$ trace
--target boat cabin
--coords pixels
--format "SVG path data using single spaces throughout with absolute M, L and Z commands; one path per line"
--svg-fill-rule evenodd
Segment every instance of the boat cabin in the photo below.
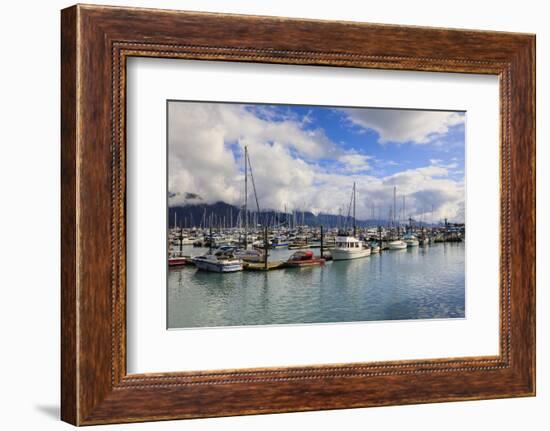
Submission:
M 353 237 L 347 236 L 337 236 L 335 239 L 335 244 L 336 248 L 361 248 L 362 246 L 362 242 L 357 239 Z

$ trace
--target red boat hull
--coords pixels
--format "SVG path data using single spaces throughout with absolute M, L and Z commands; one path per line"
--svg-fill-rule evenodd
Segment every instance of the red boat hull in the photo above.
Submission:
M 183 266 L 188 264 L 189 262 L 187 258 L 182 257 L 180 258 L 170 258 L 168 261 L 168 266 L 171 267 Z
M 310 260 L 292 261 L 288 261 L 287 260 L 286 265 L 290 267 L 305 267 L 310 266 L 321 265 L 321 266 L 325 264 L 325 259 L 308 259 Z
M 321 258 L 316 258 L 311 250 L 306 251 L 300 251 L 296 252 L 290 257 L 286 263 L 286 266 L 291 267 L 305 267 L 319 265 L 325 265 L 325 259 Z

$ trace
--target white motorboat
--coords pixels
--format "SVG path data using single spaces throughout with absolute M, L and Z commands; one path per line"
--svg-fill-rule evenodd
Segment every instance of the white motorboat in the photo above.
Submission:
M 390 241 L 388 244 L 388 248 L 391 250 L 395 250 L 406 249 L 408 244 L 401 240 L 393 240 L 395 241 Z
M 403 236 L 403 241 L 406 243 L 407 247 L 415 247 L 419 245 L 419 241 L 414 235 L 410 234 Z
M 334 261 L 341 260 L 346 260 L 360 258 L 369 256 L 371 253 L 371 247 L 363 247 L 363 242 L 352 236 L 336 236 L 336 242 L 335 247 L 331 249 L 331 254 Z
M 215 252 L 217 253 L 194 257 L 193 261 L 198 269 L 206 271 L 222 273 L 242 271 L 243 267 L 242 260 L 237 258 L 232 254 L 221 251 Z

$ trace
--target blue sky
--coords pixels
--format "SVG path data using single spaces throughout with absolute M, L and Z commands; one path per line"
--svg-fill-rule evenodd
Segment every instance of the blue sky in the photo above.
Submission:
M 345 150 L 369 156 L 370 174 L 381 177 L 397 173 L 405 168 L 412 169 L 430 164 L 430 160 L 437 160 L 446 165 L 457 164 L 455 172 L 460 171 L 457 177 L 463 178 L 464 166 L 464 141 L 465 131 L 463 122 L 449 128 L 448 132 L 437 137 L 437 141 L 429 145 L 416 145 L 416 141 L 408 140 L 392 145 L 391 141 L 384 144 L 379 143 L 380 135 L 375 129 L 362 127 L 349 121 L 347 113 L 350 109 L 359 112 L 365 110 L 360 108 L 345 108 L 346 110 L 336 107 L 279 105 L 245 105 L 247 110 L 262 118 L 269 120 L 266 115 L 262 115 L 262 110 L 268 109 L 272 112 L 271 121 L 283 121 L 287 118 L 306 119 L 303 128 L 310 131 L 322 128 L 328 138 Z M 332 159 L 322 160 L 322 166 L 331 167 Z M 391 110 L 398 113 L 403 110 Z M 387 111 L 382 109 L 376 109 L 380 111 Z
M 358 217 L 370 217 L 375 207 L 375 215 L 386 217 L 392 200 L 393 186 L 397 187 L 399 198 L 405 195 L 407 216 L 429 221 L 434 207 L 434 218 L 464 221 L 464 169 L 465 113 L 448 111 L 422 111 L 391 109 L 214 103 L 204 102 L 169 102 L 169 190 L 172 196 L 169 205 L 183 205 L 190 202 L 185 197 L 187 193 L 197 194 L 203 202 L 225 201 L 237 205 L 242 201 L 243 164 L 242 155 L 245 144 L 249 149 L 261 208 L 290 209 L 335 213 L 348 201 L 353 181 L 358 184 Z

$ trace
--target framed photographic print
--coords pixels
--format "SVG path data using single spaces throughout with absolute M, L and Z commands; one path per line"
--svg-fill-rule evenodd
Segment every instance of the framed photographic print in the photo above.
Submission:
M 527 396 L 535 395 L 535 99 L 534 35 L 79 5 L 62 12 L 62 420 L 81 425 Z

